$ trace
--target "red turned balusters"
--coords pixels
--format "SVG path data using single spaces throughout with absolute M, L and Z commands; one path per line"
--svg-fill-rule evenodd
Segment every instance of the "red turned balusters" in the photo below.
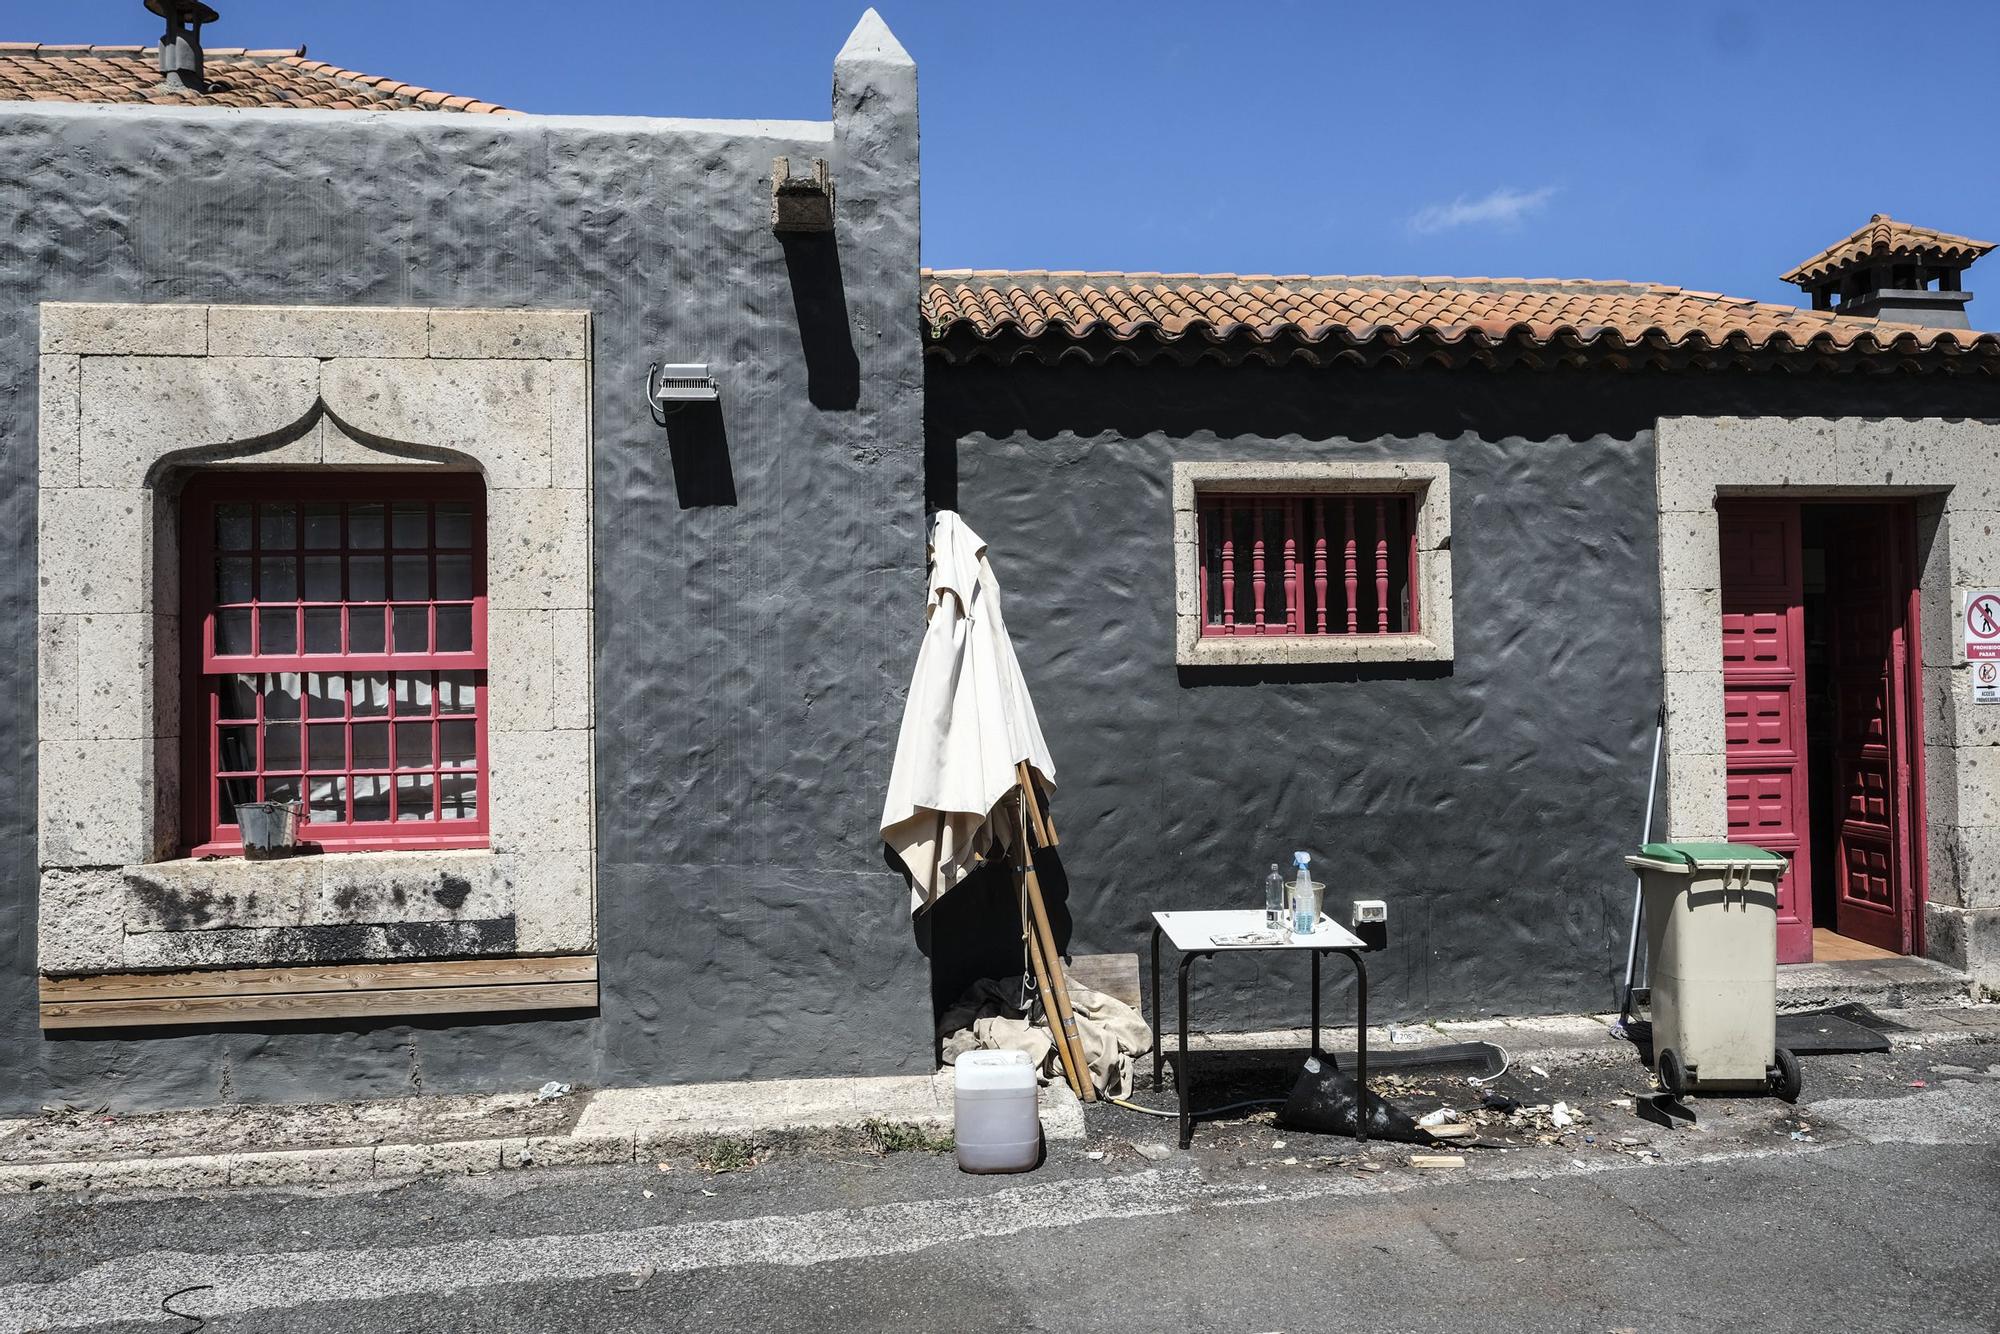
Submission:
M 1388 510 L 1386 501 L 1378 498 L 1375 502 L 1376 548 L 1375 573 L 1377 621 L 1377 633 L 1387 634 L 1390 628 L 1389 605 L 1389 551 L 1387 518 Z
M 1316 632 L 1322 634 L 1327 633 L 1327 616 L 1326 601 L 1328 586 L 1326 563 L 1327 551 L 1325 524 L 1325 506 L 1323 500 L 1315 499 L 1314 504 L 1315 554 L 1315 569 L 1314 580 L 1316 615 Z
M 1234 506 L 1226 502 L 1219 507 L 1222 526 L 1221 558 L 1222 576 L 1223 634 L 1233 635 L 1236 629 L 1234 601 L 1235 597 L 1235 573 L 1234 550 L 1235 518 Z
M 1384 635 L 1415 632 L 1417 554 L 1408 498 L 1392 495 L 1314 496 L 1237 495 L 1203 497 L 1198 506 L 1201 634 L 1300 637 L 1331 634 Z M 1372 616 L 1361 612 L 1364 593 L 1373 597 Z M 1331 569 L 1336 542 L 1339 549 L 1340 572 Z
M 1264 512 L 1262 504 L 1252 504 L 1253 532 L 1253 592 L 1255 607 L 1255 632 L 1262 635 L 1266 629 L 1266 596 L 1267 584 L 1265 566 Z
M 1357 544 L 1354 500 L 1350 498 L 1344 502 L 1344 575 L 1346 619 L 1345 632 L 1352 635 L 1358 632 L 1358 591 Z
M 1286 610 L 1286 634 L 1300 634 L 1303 628 L 1300 601 L 1300 583 L 1298 563 L 1298 507 L 1295 502 L 1285 505 L 1285 534 L 1283 551 L 1284 569 L 1284 590 Z

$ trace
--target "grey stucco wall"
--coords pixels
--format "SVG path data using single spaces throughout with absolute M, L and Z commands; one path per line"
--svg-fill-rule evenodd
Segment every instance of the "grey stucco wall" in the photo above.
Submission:
M 1917 380 L 1291 369 L 952 365 L 931 361 L 927 397 L 927 480 L 932 505 L 958 508 L 989 544 L 1018 649 L 1058 766 L 1062 875 L 1079 951 L 1144 951 L 1152 909 L 1256 905 L 1267 864 L 1310 849 L 1338 912 L 1355 896 L 1389 899 L 1392 946 L 1370 962 L 1376 1015 L 1389 1020 L 1607 1009 L 1621 962 L 1631 883 L 1619 860 L 1639 835 L 1661 677 L 1652 424 L 1664 413 L 1951 415 L 1995 410 L 1994 387 Z M 1429 460 L 1451 466 L 1455 651 L 1452 663 L 1224 671 L 1175 667 L 1170 469 L 1174 460 Z M 1305 969 L 1201 965 L 1209 981 L 1195 1021 L 1210 1027 L 1271 1027 L 1305 1020 Z M 978 943 L 1004 928 L 1006 905 L 998 893 L 984 906 L 974 895 L 937 925 L 940 993 L 1006 959 Z M 1341 1014 L 1351 985 L 1336 963 L 1326 989 Z
M 884 868 L 874 830 L 908 670 L 908 621 L 920 616 L 923 582 L 915 71 L 885 31 L 859 34 L 838 64 L 832 123 L 743 123 L 11 107 L 0 114 L 0 332 L 0 519 L 11 550 L 0 566 L 0 632 L 14 668 L 0 698 L 0 1115 L 61 1099 L 139 1106 L 529 1086 L 551 1077 L 591 1084 L 929 1068 L 924 961 L 911 940 L 901 880 Z M 43 1036 L 35 1005 L 35 304 L 46 300 L 587 308 L 593 316 L 600 1011 L 595 1014 Z M 769 227 L 769 171 L 774 155 L 831 158 L 840 211 L 836 235 L 783 241 Z M 650 360 L 710 362 L 723 389 L 719 411 L 695 407 L 655 426 L 641 392 Z

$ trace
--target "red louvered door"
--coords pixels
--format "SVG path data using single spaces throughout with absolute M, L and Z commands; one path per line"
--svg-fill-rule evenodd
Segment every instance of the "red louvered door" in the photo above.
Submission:
M 1911 770 L 1906 702 L 1910 696 L 1908 627 L 1900 606 L 1907 601 L 1907 575 L 1897 527 L 1890 520 L 1902 513 L 1887 506 L 1856 506 L 1828 520 L 1825 536 L 1829 598 L 1828 634 L 1833 712 L 1838 833 L 1834 856 L 1836 927 L 1838 934 L 1902 953 L 1911 951 L 1909 790 Z
M 1780 963 L 1809 961 L 1813 955 L 1809 796 L 1807 775 L 1802 550 L 1799 506 L 1792 502 L 1719 501 L 1728 839 L 1777 852 L 1791 864 L 1779 887 L 1777 952 Z

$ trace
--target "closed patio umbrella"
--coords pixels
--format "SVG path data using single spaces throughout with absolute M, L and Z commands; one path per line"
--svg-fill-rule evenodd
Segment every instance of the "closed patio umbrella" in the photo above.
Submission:
M 881 835 L 912 876 L 912 913 L 925 909 L 1008 843 L 1013 825 L 1002 807 L 1019 787 L 1018 765 L 1024 762 L 1044 789 L 1054 787 L 1054 767 L 1002 616 L 1000 590 L 986 555 L 986 545 L 954 511 L 936 513 L 930 536 L 931 569 L 926 626 L 912 679 L 881 822 Z

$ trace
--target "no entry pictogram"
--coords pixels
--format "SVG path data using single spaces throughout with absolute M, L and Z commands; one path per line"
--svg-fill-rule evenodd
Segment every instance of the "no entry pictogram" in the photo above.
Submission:
M 1970 590 L 1966 593 L 1964 608 L 1966 655 L 1969 661 L 2000 659 L 2000 590 Z

